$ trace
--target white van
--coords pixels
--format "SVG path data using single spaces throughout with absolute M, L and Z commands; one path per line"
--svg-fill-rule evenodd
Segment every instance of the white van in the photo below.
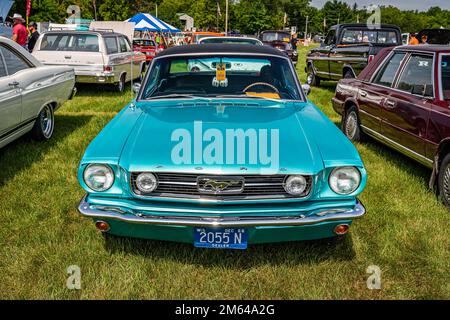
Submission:
M 144 54 L 137 52 L 133 52 L 129 39 L 125 35 L 118 33 L 103 31 L 81 31 L 60 30 L 46 32 L 40 35 L 32 53 L 41 62 L 46 65 L 66 65 L 74 68 L 77 83 L 88 83 L 107 84 L 114 85 L 116 90 L 122 93 L 126 82 L 143 77 L 145 70 L 145 64 L 146 58 Z

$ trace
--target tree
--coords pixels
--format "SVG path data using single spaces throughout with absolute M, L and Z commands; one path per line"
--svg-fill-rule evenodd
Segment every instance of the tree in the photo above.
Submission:
M 32 9 L 30 18 L 32 21 L 45 22 L 51 21 L 62 22 L 58 3 L 53 0 L 32 0 Z
M 122 21 L 127 19 L 131 17 L 129 3 L 127 0 L 103 0 L 99 8 L 99 12 L 102 19 L 106 21 Z

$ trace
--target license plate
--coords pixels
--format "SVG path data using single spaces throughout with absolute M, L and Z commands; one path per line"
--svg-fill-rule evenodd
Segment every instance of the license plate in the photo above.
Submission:
M 248 235 L 246 229 L 240 228 L 194 228 L 194 246 L 203 248 L 226 249 L 247 249 L 247 239 Z

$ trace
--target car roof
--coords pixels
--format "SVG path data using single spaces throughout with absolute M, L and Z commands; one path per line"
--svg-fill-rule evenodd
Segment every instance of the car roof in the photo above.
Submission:
M 438 52 L 445 52 L 450 51 L 450 45 L 438 45 L 432 44 L 430 45 L 407 45 L 395 47 L 394 48 L 393 50 L 412 51 L 431 52 L 431 53 Z
M 363 23 L 345 23 L 341 24 L 334 25 L 330 28 L 334 28 L 337 29 L 343 27 L 348 27 L 369 28 L 367 24 Z M 389 24 L 382 24 L 381 23 L 380 28 L 374 28 L 374 30 L 386 28 L 391 28 L 400 30 L 400 29 L 397 25 Z
M 213 55 L 216 54 L 237 54 L 250 55 L 254 54 L 261 55 L 268 55 L 277 56 L 288 59 L 288 57 L 285 53 L 273 48 L 269 46 L 256 46 L 252 44 L 208 44 L 192 45 L 178 46 L 167 49 L 158 54 L 157 57 L 162 57 L 171 55 L 200 54 L 205 54 L 209 53 Z
M 54 34 L 65 33 L 84 34 L 99 34 L 103 36 L 124 36 L 124 34 L 109 31 L 105 30 L 66 30 L 63 29 L 59 30 L 54 30 L 46 31 L 45 34 Z

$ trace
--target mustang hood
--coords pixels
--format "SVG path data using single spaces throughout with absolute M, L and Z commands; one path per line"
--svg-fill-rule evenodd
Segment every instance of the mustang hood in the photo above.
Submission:
M 214 174 L 241 173 L 252 174 L 291 173 L 315 174 L 323 169 L 326 162 L 334 159 L 326 159 L 331 153 L 338 159 L 350 159 L 361 165 L 359 157 L 354 148 L 336 127 L 314 107 L 307 103 L 280 103 L 269 101 L 261 101 L 249 103 L 247 99 L 239 102 L 212 103 L 187 100 L 182 103 L 169 101 L 138 102 L 137 107 L 142 113 L 135 122 L 123 146 L 119 163 L 125 170 L 132 171 L 198 172 Z M 328 142 L 317 143 L 322 140 L 328 140 Z

